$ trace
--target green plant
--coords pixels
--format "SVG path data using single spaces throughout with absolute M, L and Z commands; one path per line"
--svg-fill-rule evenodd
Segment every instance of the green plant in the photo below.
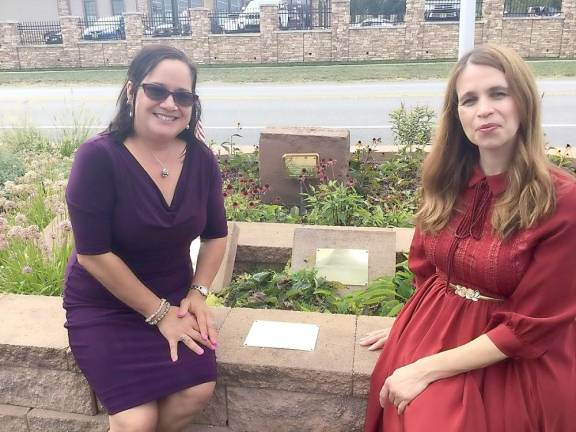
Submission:
M 423 151 L 425 146 L 430 143 L 432 128 L 432 122 L 435 116 L 434 110 L 426 106 L 415 106 L 412 110 L 407 110 L 402 102 L 400 109 L 393 110 L 390 114 L 392 125 L 392 131 L 394 135 L 394 144 L 398 146 L 400 152 Z
M 16 126 L 4 132 L 0 140 L 7 145 L 8 150 L 14 153 L 29 152 L 39 153 L 42 152 L 49 152 L 51 149 L 50 140 L 37 129 L 25 121 L 21 126 Z
M 369 284 L 365 289 L 342 295 L 337 292 L 344 287 L 336 282 L 329 282 L 324 278 L 318 276 L 316 270 L 303 270 L 293 273 L 285 270 L 281 272 L 265 271 L 253 274 L 244 274 L 237 277 L 228 288 L 222 292 L 222 301 L 226 306 L 256 308 L 268 308 L 348 314 L 355 314 L 389 316 L 396 316 L 413 293 L 412 282 L 412 275 L 407 267 L 407 260 L 396 265 L 396 273 L 394 277 L 382 277 Z
M 311 193 L 304 193 L 304 198 L 308 212 L 305 217 L 305 223 L 325 225 L 348 226 L 365 226 L 380 225 L 378 210 L 371 208 L 370 204 L 349 185 L 341 183 L 335 180 L 331 180 L 326 183 L 322 183 L 316 186 L 309 186 Z M 376 210 L 375 214 L 370 211 Z
M 11 152 L 4 146 L 0 144 L 0 187 L 7 181 L 11 181 L 20 176 L 24 174 L 24 166 L 20 158 L 12 152 Z
M 564 149 L 554 149 L 548 148 L 548 157 L 551 162 L 561 168 L 563 168 L 575 174 L 576 174 L 576 166 L 574 161 L 571 157 L 572 147 L 568 143 Z

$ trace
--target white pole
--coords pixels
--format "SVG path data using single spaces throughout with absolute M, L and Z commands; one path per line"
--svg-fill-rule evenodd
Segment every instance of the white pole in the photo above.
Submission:
M 460 0 L 459 34 L 459 47 L 458 58 L 460 58 L 469 51 L 474 48 L 475 20 L 476 8 L 476 0 Z

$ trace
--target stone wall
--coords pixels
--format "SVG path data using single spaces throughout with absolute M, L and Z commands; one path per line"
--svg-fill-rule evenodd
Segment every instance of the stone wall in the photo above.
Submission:
M 144 45 L 158 43 L 170 44 L 185 50 L 195 62 L 201 64 L 334 62 L 368 60 L 403 60 L 456 58 L 458 46 L 458 24 L 451 22 L 424 22 L 424 0 L 407 0 L 405 23 L 388 27 L 350 27 L 350 0 L 332 0 L 331 29 L 296 31 L 278 31 L 278 8 L 274 6 L 261 6 L 261 33 L 210 35 L 209 10 L 204 8 L 191 9 L 192 32 L 190 36 L 163 38 L 143 37 L 142 13 L 125 13 L 126 41 L 82 42 L 78 17 L 60 16 L 64 43 L 60 46 L 20 46 L 15 22 L 0 22 L 0 69 L 8 70 L 46 68 L 126 66 L 137 51 Z M 512 46 L 525 57 L 574 58 L 576 54 L 576 0 L 564 0 L 560 17 L 540 17 L 506 18 L 502 17 L 504 0 L 483 0 L 483 18 L 476 22 L 476 44 L 494 42 Z M 58 2 L 61 13 L 68 11 L 66 0 Z M 140 8 L 146 2 L 139 1 Z
M 390 326 L 393 321 L 388 318 L 265 310 L 214 308 L 214 313 L 219 331 L 219 347 L 217 354 L 219 376 L 214 396 L 208 406 L 187 432 L 293 432 L 350 432 L 361 431 L 370 374 L 379 353 L 358 346 L 358 339 L 369 331 Z M 69 352 L 60 297 L 0 295 L 0 312 L 3 318 L 0 338 L 0 431 L 13 432 L 103 432 L 107 430 L 107 418 Z M 255 319 L 316 324 L 320 329 L 315 349 L 311 352 L 243 346 L 243 342 L 252 323 Z

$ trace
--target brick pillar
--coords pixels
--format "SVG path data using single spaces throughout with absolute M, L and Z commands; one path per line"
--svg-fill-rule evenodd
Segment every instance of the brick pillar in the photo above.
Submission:
M 148 15 L 149 13 L 149 0 L 136 0 L 136 11 L 144 15 Z
M 71 14 L 69 0 L 57 0 L 57 4 L 58 16 L 68 16 Z
M 0 69 L 11 70 L 20 69 L 20 65 L 18 53 L 19 37 L 17 29 L 17 22 L 0 22 Z
M 562 12 L 564 16 L 563 31 L 560 53 L 560 58 L 576 58 L 576 0 L 562 0 Z
M 347 61 L 349 58 L 349 37 L 350 15 L 350 0 L 332 0 L 331 19 L 332 41 L 332 50 L 331 61 Z
M 193 52 L 188 54 L 195 63 L 206 64 L 210 63 L 210 54 L 209 37 L 211 30 L 211 24 L 209 15 L 212 10 L 205 8 L 195 8 L 189 10 L 190 21 L 191 25 L 192 39 L 194 46 Z
M 80 61 L 80 54 L 78 48 L 78 43 L 81 39 L 81 34 L 80 17 L 72 16 L 61 16 L 60 19 L 63 41 L 63 53 L 60 60 L 62 65 L 65 65 L 69 67 L 77 67 L 81 66 Z
M 424 12 L 425 0 L 406 0 L 405 26 L 406 26 L 404 54 L 404 59 L 408 60 L 422 58 L 423 46 L 424 42 L 423 40 Z
M 123 14 L 125 26 L 126 43 L 128 58 L 128 64 L 142 47 L 142 42 L 144 30 L 144 26 L 142 20 L 143 14 L 139 12 L 125 12 Z
M 262 63 L 278 63 L 278 47 L 277 34 L 279 23 L 278 6 L 274 5 L 260 5 L 260 32 L 261 54 L 261 59 Z
M 482 43 L 494 43 L 498 44 L 502 43 L 503 16 L 504 12 L 504 0 L 483 0 L 482 9 L 482 18 L 484 22 L 484 26 L 482 38 Z

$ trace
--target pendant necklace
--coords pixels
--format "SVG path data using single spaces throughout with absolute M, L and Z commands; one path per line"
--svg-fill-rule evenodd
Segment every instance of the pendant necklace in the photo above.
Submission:
M 168 177 L 169 176 L 169 172 L 167 168 L 154 153 L 151 152 L 152 155 L 156 161 L 157 161 L 161 168 L 161 177 L 164 178 Z

